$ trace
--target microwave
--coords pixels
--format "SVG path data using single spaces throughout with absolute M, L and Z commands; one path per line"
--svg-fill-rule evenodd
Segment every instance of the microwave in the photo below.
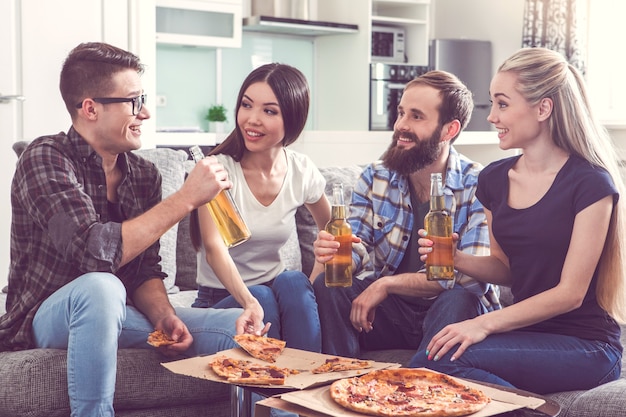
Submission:
M 386 26 L 373 26 L 371 34 L 371 62 L 406 62 L 405 51 L 405 31 L 403 28 Z

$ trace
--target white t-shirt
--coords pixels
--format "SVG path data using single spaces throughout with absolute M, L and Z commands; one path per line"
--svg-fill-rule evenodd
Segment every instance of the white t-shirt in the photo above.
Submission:
M 272 280 L 285 269 L 279 255 L 279 250 L 287 241 L 295 227 L 295 216 L 297 208 L 306 203 L 315 203 L 322 197 L 325 187 L 325 179 L 308 156 L 285 148 L 287 163 L 287 170 L 283 184 L 274 201 L 268 206 L 262 205 L 255 197 L 248 186 L 240 164 L 227 155 L 216 155 L 228 172 L 233 185 L 230 192 L 251 232 L 251 239 L 228 250 L 240 274 L 247 286 L 259 284 Z M 203 286 L 213 288 L 224 288 L 206 260 L 204 247 L 198 253 L 197 284 Z

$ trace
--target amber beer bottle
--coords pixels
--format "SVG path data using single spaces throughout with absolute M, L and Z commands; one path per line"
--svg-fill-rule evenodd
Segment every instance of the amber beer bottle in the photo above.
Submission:
M 424 226 L 427 233 L 427 238 L 433 241 L 432 252 L 429 253 L 426 260 L 427 280 L 450 280 L 454 279 L 454 272 L 452 232 L 452 219 L 445 206 L 443 191 L 442 173 L 431 173 L 430 202 L 430 210 L 425 217 L 424 222 Z
M 226 246 L 230 248 L 246 241 L 250 238 L 251 234 L 236 205 L 229 190 L 222 190 L 217 196 L 206 205 L 213 219 Z M 197 164 L 204 156 L 199 146 L 195 145 L 189 149 L 191 156 Z
M 340 247 L 331 260 L 325 264 L 325 285 L 328 287 L 350 287 L 352 284 L 352 230 L 350 224 L 346 221 L 347 208 L 344 202 L 343 184 L 333 184 L 333 197 L 332 204 L 331 219 L 326 225 L 325 230 L 334 236 L 336 241 L 340 243 Z

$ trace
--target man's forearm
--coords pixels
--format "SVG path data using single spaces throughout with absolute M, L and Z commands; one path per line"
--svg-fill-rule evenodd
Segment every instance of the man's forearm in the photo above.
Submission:
M 434 297 L 440 294 L 445 289 L 436 281 L 428 281 L 425 274 L 420 272 L 415 273 L 407 273 L 379 278 L 376 282 L 380 281 L 380 285 L 384 285 L 388 294 L 405 295 L 416 297 L 427 298 Z
M 154 324 L 162 318 L 176 313 L 170 303 L 162 280 L 158 278 L 154 278 L 146 281 L 139 286 L 133 294 L 132 300 L 136 308 L 146 316 Z
M 183 219 L 194 207 L 174 194 L 139 216 L 122 223 L 122 232 L 123 252 L 120 267 L 131 261 L 153 244 L 166 232 L 172 227 Z

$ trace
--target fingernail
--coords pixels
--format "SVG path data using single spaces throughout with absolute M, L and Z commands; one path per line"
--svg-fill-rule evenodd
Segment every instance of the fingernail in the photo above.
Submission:
M 451 362 L 455 361 L 455 357 L 453 355 L 450 359 Z
M 432 360 L 433 359 L 431 355 L 428 355 L 428 360 Z
M 428 357 L 429 355 L 429 350 L 426 350 L 425 352 Z
M 439 360 L 439 356 L 437 354 L 434 358 L 434 361 L 438 361 Z

